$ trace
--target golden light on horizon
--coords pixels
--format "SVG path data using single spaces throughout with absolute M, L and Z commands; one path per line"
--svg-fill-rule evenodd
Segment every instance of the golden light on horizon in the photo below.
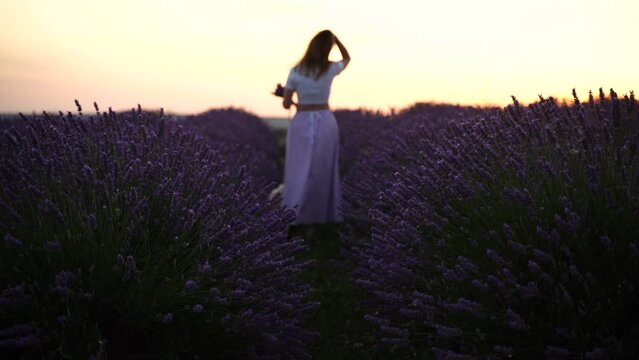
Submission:
M 331 28 L 343 41 L 354 59 L 348 69 L 335 79 L 331 97 L 332 107 L 364 107 L 383 110 L 402 107 L 418 101 L 504 105 L 514 95 L 524 102 L 532 101 L 539 95 L 568 97 L 573 86 L 583 98 L 589 90 L 614 88 L 622 94 L 639 87 L 639 74 L 636 70 L 639 48 L 633 45 L 639 35 L 635 17 L 639 12 L 639 1 L 614 1 L 540 0 L 526 3 L 499 0 L 438 2 L 397 0 L 390 2 L 328 0 L 320 2 L 299 0 L 265 1 L 175 1 L 119 0 L 101 3 L 88 1 L 64 0 L 54 2 L 0 0 L 0 21 L 4 24 L 0 36 L 0 112 L 74 109 L 73 99 L 78 98 L 85 107 L 96 101 L 103 107 L 130 108 L 139 103 L 146 108 L 164 107 L 168 112 L 195 113 L 214 107 L 239 106 L 263 116 L 286 116 L 279 100 L 270 94 L 277 82 L 284 82 L 289 68 L 301 57 L 310 38 L 319 30 Z

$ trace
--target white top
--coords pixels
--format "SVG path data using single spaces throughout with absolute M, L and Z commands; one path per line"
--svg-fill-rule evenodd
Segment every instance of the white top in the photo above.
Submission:
M 337 62 L 331 62 L 326 72 L 317 79 L 311 73 L 311 76 L 307 76 L 300 73 L 295 67 L 291 69 L 285 86 L 286 88 L 298 92 L 298 104 L 327 104 L 329 98 L 331 85 L 334 77 L 340 73 L 344 68 L 344 64 L 342 60 Z

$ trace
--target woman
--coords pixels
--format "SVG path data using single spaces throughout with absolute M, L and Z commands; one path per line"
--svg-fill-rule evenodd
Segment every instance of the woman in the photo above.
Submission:
M 328 99 L 333 78 L 341 72 L 350 63 L 350 57 L 345 47 L 328 29 L 318 33 L 311 41 L 304 56 L 290 71 L 284 91 L 283 107 L 288 109 L 294 104 L 298 109 L 288 129 L 287 138 L 283 196 L 284 203 L 287 207 L 295 209 L 297 217 L 293 224 L 314 224 L 330 222 L 342 222 L 342 217 L 338 210 L 341 199 L 341 191 L 338 161 L 339 153 L 339 134 L 336 120 L 328 105 Z M 334 45 L 338 46 L 343 59 L 337 62 L 330 62 L 327 58 Z M 292 99 L 293 93 L 297 93 L 298 102 L 294 103 Z

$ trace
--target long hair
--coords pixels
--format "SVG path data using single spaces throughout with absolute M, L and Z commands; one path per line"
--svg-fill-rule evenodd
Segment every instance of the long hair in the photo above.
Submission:
M 313 37 L 309 44 L 305 54 L 295 67 L 305 76 L 310 76 L 314 74 L 316 79 L 317 79 L 328 70 L 330 63 L 328 59 L 329 54 L 334 44 L 334 36 L 330 30 L 323 30 Z

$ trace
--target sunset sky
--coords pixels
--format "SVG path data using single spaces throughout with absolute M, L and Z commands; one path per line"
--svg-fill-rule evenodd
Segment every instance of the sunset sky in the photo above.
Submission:
M 176 113 L 198 113 L 214 107 L 238 106 L 263 116 L 288 116 L 279 99 L 269 94 L 278 82 L 284 83 L 289 69 L 303 54 L 310 38 L 325 27 L 338 35 L 353 56 L 350 67 L 334 80 L 330 103 L 334 109 L 364 107 L 386 111 L 420 101 L 431 101 L 467 104 L 507 104 L 513 94 L 523 102 L 533 101 L 537 95 L 568 97 L 573 86 L 585 98 L 589 89 L 613 88 L 621 95 L 639 87 L 639 0 L 537 0 L 533 1 L 491 0 L 437 1 L 423 0 L 363 1 L 331 0 L 319 1 L 299 0 L 171 1 L 157 0 L 0 0 L 0 112 L 55 110 L 74 110 L 73 100 L 77 97 L 87 110 L 95 99 L 103 108 L 128 109 L 139 103 L 145 108 L 160 108 Z M 336 48 L 331 58 L 339 59 Z

